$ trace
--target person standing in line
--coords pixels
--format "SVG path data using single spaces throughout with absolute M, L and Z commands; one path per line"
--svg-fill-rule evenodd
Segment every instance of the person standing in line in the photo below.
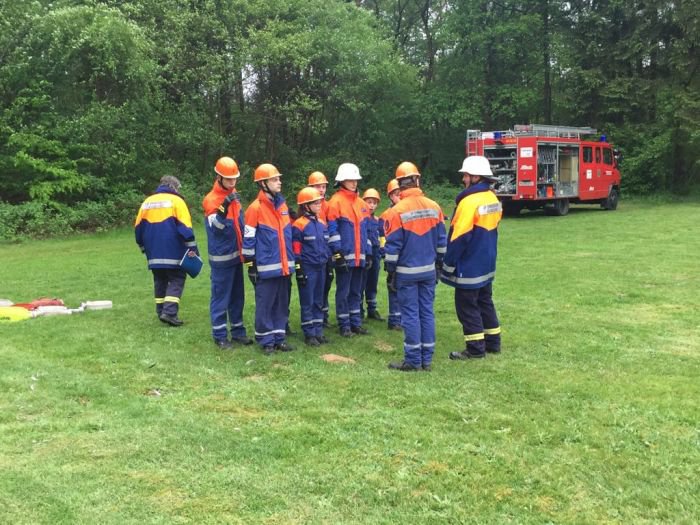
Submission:
M 292 249 L 292 234 L 288 208 L 281 192 L 282 185 L 280 173 L 274 165 L 265 163 L 255 168 L 254 179 L 260 189 L 257 198 L 250 204 L 245 213 L 245 224 L 243 246 L 243 254 L 249 278 L 255 288 L 255 337 L 265 355 L 271 355 L 278 351 L 285 352 L 292 351 L 293 347 L 286 342 L 285 328 L 288 321 L 289 287 L 289 280 L 294 272 L 295 261 Z
M 387 186 L 387 194 L 391 203 L 389 208 L 380 215 L 378 228 L 380 244 L 380 254 L 383 259 L 385 255 L 385 229 L 387 212 L 400 201 L 400 191 L 397 179 L 392 179 Z M 401 314 L 400 307 L 396 291 L 387 287 L 388 297 L 388 309 L 387 326 L 388 330 L 402 331 L 401 322 Z
M 163 176 L 154 194 L 143 200 L 135 221 L 135 240 L 141 250 L 146 256 L 149 270 L 153 273 L 156 314 L 162 322 L 175 327 L 181 326 L 183 322 L 178 316 L 179 306 L 186 280 L 186 272 L 180 267 L 180 262 L 185 254 L 190 256 L 199 255 L 189 209 L 180 193 L 181 183 L 175 176 Z
M 367 205 L 368 209 L 368 236 L 370 240 L 372 248 L 372 264 L 365 267 L 364 281 L 362 289 L 367 307 L 367 319 L 372 319 L 380 321 L 384 320 L 379 313 L 377 309 L 377 290 L 380 266 L 379 263 L 381 257 L 380 252 L 379 227 L 380 221 L 374 214 L 377 207 L 380 201 L 380 194 L 375 188 L 369 188 L 363 194 L 363 199 Z
M 319 216 L 321 209 L 322 196 L 315 188 L 307 187 L 298 192 L 297 203 L 299 205 L 298 216 L 292 227 L 293 248 L 296 263 L 295 272 L 299 294 L 301 317 L 301 325 L 305 338 L 305 343 L 310 346 L 317 346 L 328 342 L 324 335 L 323 326 L 323 295 L 326 269 L 326 265 L 329 259 L 328 236 L 328 230 L 326 224 Z
M 243 241 L 244 217 L 239 195 L 236 188 L 240 173 L 237 163 L 231 157 L 222 157 L 216 162 L 215 169 L 216 176 L 212 190 L 203 198 L 203 206 L 208 244 L 208 256 L 211 272 L 210 317 L 214 342 L 222 350 L 230 349 L 233 341 L 245 345 L 253 344 L 253 340 L 247 336 L 243 320 L 243 313 L 245 301 L 244 284 L 241 249 Z M 230 322 L 231 341 L 228 335 Z
M 336 272 L 336 315 L 341 336 L 352 337 L 358 334 L 365 335 L 369 332 L 362 327 L 361 308 L 362 276 L 368 257 L 371 261 L 371 247 L 367 233 L 368 213 L 367 206 L 358 194 L 358 181 L 362 179 L 358 167 L 350 162 L 339 165 L 335 180 L 338 189 L 329 201 L 328 218 L 329 240 Z
M 388 272 L 388 287 L 396 289 L 401 310 L 401 317 L 404 334 L 404 361 L 390 363 L 388 368 L 403 371 L 430 371 L 435 345 L 434 299 L 438 273 L 444 256 L 446 244 L 445 219 L 442 211 L 438 204 L 425 196 L 420 188 L 420 173 L 412 162 L 403 162 L 397 167 L 396 175 L 401 191 L 401 201 L 391 208 L 387 214 L 386 231 L 385 259 Z
M 456 207 L 449 230 L 447 250 L 442 271 L 442 282 L 455 288 L 455 305 L 457 316 L 463 328 L 465 350 L 448 354 L 451 360 L 482 358 L 488 353 L 495 354 L 501 352 L 501 329 L 492 297 L 492 283 L 495 276 L 497 254 L 498 226 L 502 216 L 502 206 L 494 192 L 490 188 L 490 183 L 497 180 L 492 171 L 488 160 L 483 156 L 469 156 L 464 161 L 460 171 L 465 189 L 456 197 Z
M 318 217 L 328 225 L 328 201 L 326 197 L 327 193 L 328 181 L 325 175 L 319 171 L 315 171 L 310 174 L 308 178 L 308 186 L 317 189 L 322 196 L 321 205 L 321 209 Z M 328 328 L 332 327 L 329 320 L 329 303 L 328 299 L 332 283 L 334 279 L 334 268 L 332 260 L 329 258 L 326 268 L 326 275 L 324 281 L 324 292 L 323 314 L 324 320 L 323 324 L 324 328 Z

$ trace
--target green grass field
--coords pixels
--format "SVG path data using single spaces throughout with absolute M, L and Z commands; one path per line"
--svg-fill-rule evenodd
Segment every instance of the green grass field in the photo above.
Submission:
M 19 302 L 42 296 L 57 296 L 73 307 L 85 300 L 111 299 L 114 309 L 0 324 L 0 522 L 16 524 L 272 523 L 698 523 L 700 519 L 700 246 L 700 205 L 694 203 L 662 204 L 623 201 L 616 213 L 581 207 L 560 219 L 535 212 L 502 222 L 495 298 L 503 329 L 504 353 L 478 362 L 450 362 L 446 354 L 463 347 L 461 328 L 454 313 L 452 290 L 439 284 L 436 303 L 438 338 L 433 373 L 409 374 L 387 370 L 387 361 L 401 359 L 401 335 L 386 330 L 385 323 L 370 322 L 371 336 L 341 341 L 333 331 L 333 346 L 310 350 L 293 336 L 298 351 L 266 358 L 250 347 L 224 354 L 212 345 L 208 318 L 209 270 L 187 284 L 181 307 L 184 328 L 168 328 L 155 318 L 150 275 L 129 231 L 0 246 L 0 296 Z M 328 351 L 353 358 L 356 364 L 328 364 L 319 357 Z M 291 327 L 300 332 L 295 294 Z M 247 327 L 252 334 L 253 303 L 246 307 Z M 380 293 L 380 308 L 386 314 L 386 294 Z

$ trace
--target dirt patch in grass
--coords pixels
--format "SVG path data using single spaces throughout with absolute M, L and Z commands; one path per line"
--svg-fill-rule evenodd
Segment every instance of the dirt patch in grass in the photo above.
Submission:
M 334 354 L 325 354 L 320 356 L 323 360 L 329 363 L 340 364 L 355 364 L 356 362 L 354 359 L 347 357 Z

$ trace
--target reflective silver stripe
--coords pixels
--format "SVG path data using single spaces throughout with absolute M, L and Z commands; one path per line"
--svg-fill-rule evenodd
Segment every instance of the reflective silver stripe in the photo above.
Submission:
M 311 321 L 303 322 L 302 321 L 301 326 L 311 325 L 314 324 L 314 320 L 309 320 Z
M 304 235 L 303 240 L 315 240 L 316 238 L 316 236 L 305 236 Z
M 416 349 L 421 347 L 421 344 L 417 344 L 413 345 L 404 344 L 404 348 L 407 349 Z
M 209 260 L 213 262 L 221 262 L 233 260 L 240 257 L 240 253 L 241 252 L 237 251 L 231 254 L 223 255 L 211 255 L 209 256 Z
M 227 324 L 225 323 L 220 325 L 214 326 L 212 326 L 212 330 L 214 330 L 223 329 L 227 327 Z
M 392 316 L 399 317 L 401 316 L 401 312 L 400 311 L 398 312 L 390 312 L 389 315 Z
M 346 261 L 347 260 L 355 260 L 356 258 L 355 254 L 349 254 L 345 256 Z M 366 257 L 365 254 L 361 254 L 360 256 L 360 260 L 365 260 Z
M 255 335 L 258 336 L 263 336 L 280 333 L 285 334 L 285 330 L 274 330 L 270 331 L 262 333 L 255 331 Z
M 218 221 L 217 214 L 212 214 L 207 217 L 207 219 L 210 226 L 211 227 L 215 227 L 219 229 L 223 229 L 226 225 Z
M 339 242 L 341 239 L 340 235 L 336 235 L 338 234 L 331 236 L 330 235 L 329 240 L 328 238 L 329 242 Z
M 337 317 L 340 318 L 348 318 L 349 316 L 349 314 L 338 314 Z
M 243 326 L 243 322 L 238 323 L 232 324 L 231 325 L 232 328 L 236 327 L 240 327 Z
M 255 256 L 255 249 L 253 248 L 245 248 L 242 250 L 242 254 L 245 256 Z
M 179 265 L 180 260 L 176 259 L 149 259 L 147 264 L 164 264 Z
M 386 254 L 385 259 L 388 262 L 394 262 L 398 261 L 399 255 L 400 254 Z
M 435 343 L 421 343 L 422 348 L 423 347 L 430 348 L 435 346 Z
M 443 275 L 443 279 L 453 282 L 457 284 L 478 284 L 487 281 L 495 276 L 495 272 L 491 272 L 491 273 L 481 276 L 473 278 L 467 278 L 457 277 L 453 275 L 449 276 Z
M 312 322 L 317 323 L 323 323 L 324 320 L 321 318 L 317 319 L 312 319 Z
M 293 261 L 288 261 L 288 268 L 291 269 L 295 269 L 295 262 Z
M 400 218 L 403 223 L 409 222 L 414 220 L 425 219 L 438 219 L 439 215 L 438 211 L 433 209 L 422 209 L 418 210 L 414 210 L 409 212 L 405 212 L 400 214 Z
M 446 247 L 438 247 L 436 251 L 438 252 L 436 253 L 442 253 L 442 254 L 446 253 Z
M 281 263 L 276 263 L 274 264 L 258 266 L 257 268 L 259 272 L 271 271 L 273 270 L 282 269 L 282 267 Z
M 396 268 L 397 273 L 408 274 L 417 274 L 427 272 L 433 270 L 434 272 L 435 268 L 434 262 L 433 264 L 418 267 L 414 267 L 398 266 Z
M 349 310 L 350 314 L 356 314 L 361 312 L 361 310 L 359 309 L 355 310 Z
M 151 209 L 173 208 L 173 202 L 169 200 L 164 201 L 148 202 L 144 202 L 141 207 L 142 210 Z
M 450 273 L 454 272 L 456 268 L 453 266 L 444 265 L 443 268 L 444 271 Z
M 196 247 L 196 241 L 188 241 L 190 242 L 185 242 L 185 246 L 190 247 Z
M 247 238 L 251 238 L 255 237 L 256 233 L 256 228 L 248 225 L 246 225 L 244 229 L 244 237 Z
M 477 210 L 478 210 L 479 215 L 483 216 L 489 214 L 498 213 L 502 211 L 502 206 L 500 201 L 498 202 L 479 206 Z

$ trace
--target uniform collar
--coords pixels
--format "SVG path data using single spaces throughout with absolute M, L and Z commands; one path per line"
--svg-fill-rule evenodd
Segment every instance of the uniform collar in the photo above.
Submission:
M 235 188 L 231 191 L 227 190 L 216 181 L 215 180 L 212 190 L 215 194 L 224 196 L 224 197 L 231 193 L 235 193 L 237 192 Z
M 463 191 L 459 193 L 455 200 L 456 205 L 463 199 L 469 195 L 490 190 L 490 184 L 485 182 L 481 182 L 476 184 L 472 185 L 468 188 L 464 189 Z
M 400 192 L 401 196 L 402 199 L 408 197 L 416 196 L 420 196 L 424 194 L 420 188 L 409 188 Z
M 285 200 L 281 193 L 276 193 L 272 199 L 270 195 L 262 190 L 260 190 L 258 194 L 258 199 L 264 204 L 266 204 L 272 207 L 276 210 L 280 208 L 281 205 L 285 203 Z
M 162 185 L 157 187 L 154 193 L 156 194 L 167 193 L 182 197 L 179 193 L 168 186 Z
M 358 198 L 358 192 L 356 191 L 351 191 L 341 186 L 338 191 L 342 194 L 349 198 L 354 199 Z

